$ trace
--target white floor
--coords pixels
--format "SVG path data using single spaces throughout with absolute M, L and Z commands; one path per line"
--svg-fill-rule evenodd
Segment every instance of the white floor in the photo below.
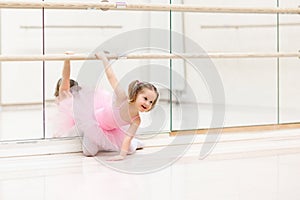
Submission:
M 63 199 L 82 200 L 107 199 L 112 200 L 116 199 L 145 200 L 155 199 L 172 200 L 194 199 L 225 200 L 260 200 L 296 200 L 300 199 L 299 181 L 300 177 L 300 130 L 294 130 L 225 134 L 221 136 L 209 156 L 204 159 L 199 159 L 200 150 L 207 144 L 205 135 L 200 135 L 195 138 L 194 142 L 183 155 L 177 156 L 178 160 L 172 164 L 176 151 L 185 143 L 169 144 L 176 139 L 183 142 L 184 138 L 163 136 L 146 141 L 146 148 L 128 157 L 125 161 L 117 162 L 119 166 L 131 166 L 131 169 L 135 169 L 139 159 L 146 155 L 157 155 L 151 159 L 145 158 L 139 169 L 145 169 L 145 173 L 134 174 L 134 170 L 126 173 L 112 169 L 110 163 L 106 161 L 107 157 L 116 153 L 101 153 L 95 158 L 85 157 L 80 153 L 0 158 L 0 200 L 28 199 L 33 200 L 58 200 Z M 150 166 L 156 163 L 161 163 L 169 159 L 170 163 L 150 172 L 146 170 Z M 172 153 L 167 156 L 158 152 L 167 148 Z

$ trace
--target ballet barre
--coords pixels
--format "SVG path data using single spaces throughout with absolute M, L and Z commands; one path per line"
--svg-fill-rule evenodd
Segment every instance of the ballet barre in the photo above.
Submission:
M 0 3 L 0 8 L 8 8 L 31 9 L 37 9 L 41 8 L 50 9 L 74 9 L 109 10 L 137 11 L 163 11 L 186 12 L 213 13 L 237 13 L 270 14 L 300 14 L 300 8 L 288 8 L 272 7 L 274 8 L 266 7 L 208 7 L 196 5 L 174 4 L 155 4 L 151 3 L 144 4 L 140 3 L 138 4 L 134 3 L 120 2 L 69 2 L 53 1 L 49 2 L 43 1 L 39 2 L 25 1 L 5 1 L 1 0 Z
M 181 54 L 159 53 L 151 53 L 133 54 L 121 55 L 111 54 L 107 54 L 107 59 L 206 59 L 222 59 L 245 58 L 283 58 L 300 57 L 300 52 L 292 53 L 294 52 L 279 52 L 275 53 L 206 53 L 195 54 L 185 53 Z M 61 54 L 48 54 L 46 55 L 0 55 L 0 62 L 17 61 L 48 61 L 71 60 L 94 60 L 98 59 L 93 55 L 85 54 L 75 54 L 71 55 Z

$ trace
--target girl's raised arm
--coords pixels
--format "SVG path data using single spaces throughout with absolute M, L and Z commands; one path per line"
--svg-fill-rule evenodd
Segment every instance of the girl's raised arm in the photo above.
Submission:
M 99 52 L 101 53 L 96 53 L 95 55 L 97 59 L 101 59 L 103 63 L 105 69 L 105 73 L 108 80 L 115 93 L 119 98 L 124 99 L 122 98 L 127 98 L 126 95 L 125 91 L 119 86 L 119 83 L 117 78 L 111 66 L 107 57 L 104 53 L 105 52 Z
M 60 97 L 64 96 L 66 92 L 69 92 L 70 86 L 70 60 L 65 60 L 64 63 L 62 74 L 61 83 L 59 89 L 59 95 Z M 64 53 L 68 55 L 73 54 L 73 52 L 66 52 Z

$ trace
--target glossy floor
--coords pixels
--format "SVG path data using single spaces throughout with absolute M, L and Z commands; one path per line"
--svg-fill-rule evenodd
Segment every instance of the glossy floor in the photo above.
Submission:
M 28 199 L 33 200 L 58 200 L 62 199 L 83 200 L 106 199 L 155 200 L 159 199 L 168 200 L 202 199 L 217 200 L 259 200 L 298 200 L 300 196 L 299 184 L 300 176 L 300 129 L 287 131 L 225 134 L 218 140 L 208 156 L 203 159 L 199 159 L 199 152 L 205 147 L 207 136 L 197 136 L 191 146 L 187 146 L 182 154 L 176 154 L 182 144 L 166 145 L 166 141 L 174 140 L 179 137 L 162 139 L 156 143 L 162 144 L 151 148 L 151 142 L 155 142 L 154 138 L 144 150 L 138 151 L 135 155 L 128 156 L 126 160 L 118 162 L 109 162 L 105 160 L 116 153 L 101 153 L 96 157 L 85 157 L 80 153 L 23 157 L 5 158 L 0 158 L 0 200 Z M 165 149 L 168 153 L 164 154 Z

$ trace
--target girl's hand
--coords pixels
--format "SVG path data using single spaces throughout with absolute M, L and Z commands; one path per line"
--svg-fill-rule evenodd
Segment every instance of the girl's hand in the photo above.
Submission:
M 72 51 L 65 51 L 64 54 L 69 55 L 73 55 L 75 53 Z
M 105 53 L 106 52 L 99 52 L 95 54 L 96 58 L 103 61 L 108 61 L 108 59 Z
M 106 160 L 109 161 L 119 161 L 124 159 L 125 157 L 121 155 L 116 155 L 118 156 L 114 156 Z
M 63 53 L 66 55 L 73 55 L 75 53 L 72 51 L 67 51 Z M 65 62 L 70 62 L 70 59 L 68 58 L 66 58 Z

